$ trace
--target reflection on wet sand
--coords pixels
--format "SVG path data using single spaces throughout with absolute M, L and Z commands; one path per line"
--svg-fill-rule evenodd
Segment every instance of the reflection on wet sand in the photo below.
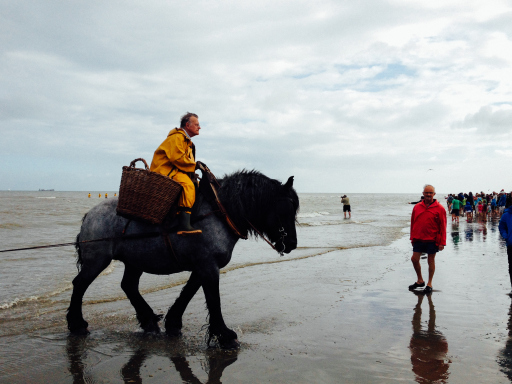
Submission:
M 172 363 L 179 374 L 183 383 L 188 383 L 197 384 L 202 383 L 193 372 L 185 355 L 186 349 L 180 352 L 178 348 L 167 350 L 162 350 L 160 340 L 156 340 L 153 344 L 149 339 L 129 340 L 128 343 L 133 350 L 133 354 L 120 370 L 122 380 L 126 383 L 144 383 L 141 374 L 141 369 L 148 358 L 155 356 L 167 356 Z M 88 357 L 88 353 L 91 349 L 92 345 L 87 337 L 81 337 L 69 336 L 67 340 L 67 344 L 66 348 L 69 362 L 69 371 L 72 375 L 73 379 L 73 384 L 80 384 L 97 382 L 88 371 L 88 367 L 85 361 Z M 232 364 L 237 360 L 239 350 L 227 351 L 216 349 L 208 349 L 203 352 L 206 359 L 203 367 L 206 372 L 208 377 L 205 383 L 214 384 L 220 384 L 222 375 L 225 368 Z
M 505 347 L 501 350 L 497 361 L 501 368 L 500 370 L 506 375 L 512 383 L 512 302 L 509 311 L 509 316 L 507 328 L 508 330 L 508 338 Z
M 66 350 L 68 358 L 69 364 L 68 370 L 71 374 L 73 378 L 73 384 L 83 384 L 91 382 L 95 382 L 87 377 L 87 373 L 85 367 L 84 361 L 87 357 L 87 353 L 88 349 L 87 344 L 87 338 L 81 337 L 69 336 L 67 340 Z
M 453 245 L 455 250 L 458 250 L 464 240 L 469 242 L 476 241 L 486 242 L 488 237 L 488 230 L 493 233 L 498 231 L 499 219 L 497 216 L 489 219 L 476 218 L 465 222 L 457 223 L 452 223 L 452 225 L 450 233 Z
M 449 375 L 449 365 L 450 361 L 447 358 L 448 344 L 443 334 L 436 329 L 435 321 L 436 315 L 431 294 L 427 295 L 417 292 L 418 302 L 415 308 L 412 321 L 413 333 L 410 342 L 410 346 L 412 369 L 416 377 L 416 382 L 421 383 L 443 383 L 447 382 Z M 429 309 L 428 329 L 424 330 L 421 322 L 422 310 L 421 306 L 425 296 L 427 297 Z
M 457 222 L 456 224 L 452 224 L 452 228 L 451 235 L 454 246 L 457 250 L 458 246 L 459 241 L 460 243 L 459 225 Z

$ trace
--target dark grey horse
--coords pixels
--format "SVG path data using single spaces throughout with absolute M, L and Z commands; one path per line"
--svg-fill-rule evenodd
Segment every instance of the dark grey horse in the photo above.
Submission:
M 156 315 L 141 295 L 138 288 L 140 278 L 143 272 L 163 275 L 186 271 L 193 273 L 165 317 L 165 332 L 171 336 L 180 336 L 182 326 L 182 316 L 188 304 L 199 288 L 203 288 L 209 315 L 209 325 L 207 335 L 207 344 L 216 336 L 221 347 L 230 348 L 238 346 L 237 334 L 226 326 L 222 315 L 219 291 L 219 270 L 230 262 L 233 249 L 239 238 L 220 216 L 211 213 L 218 208 L 206 197 L 207 193 L 199 192 L 197 196 L 192 218 L 197 220 L 194 226 L 202 230 L 203 234 L 186 237 L 179 236 L 175 233 L 142 238 L 136 236 L 160 232 L 162 227 L 137 221 L 129 222 L 116 214 L 117 199 L 109 199 L 90 210 L 84 217 L 80 232 L 77 237 L 78 268 L 79 272 L 73 282 L 73 291 L 67 317 L 69 331 L 76 334 L 86 334 L 88 325 L 82 314 L 82 299 L 88 287 L 113 259 L 121 261 L 126 265 L 121 286 L 135 309 L 140 326 L 147 332 L 159 332 L 158 322 L 162 316 Z M 285 185 L 256 171 L 239 171 L 220 180 L 219 197 L 229 216 L 243 235 L 259 236 L 249 222 L 260 232 L 268 237 L 278 252 L 288 253 L 297 247 L 295 224 L 300 201 L 293 187 L 293 177 L 289 178 Z M 113 239 L 97 242 L 83 242 L 100 238 Z M 167 235 L 172 247 L 164 240 Z

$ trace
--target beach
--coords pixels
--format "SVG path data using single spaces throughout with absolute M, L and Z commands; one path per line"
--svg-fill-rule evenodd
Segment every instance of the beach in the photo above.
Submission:
M 2 289 L 11 293 L 2 298 L 0 314 L 0 383 L 162 383 L 167 382 L 208 383 L 393 383 L 397 382 L 508 383 L 512 377 L 512 312 L 506 248 L 499 236 L 497 221 L 452 224 L 448 218 L 448 245 L 436 257 L 436 272 L 433 283 L 434 291 L 429 297 L 409 292 L 407 288 L 416 278 L 410 259 L 412 253 L 407 224 L 412 205 L 405 204 L 419 196 L 402 194 L 351 194 L 352 220 L 344 220 L 338 196 L 333 194 L 299 194 L 301 201 L 298 232 L 299 249 L 281 258 L 262 241 L 250 240 L 237 244 L 232 262 L 221 274 L 220 288 L 223 314 L 227 325 L 239 333 L 240 349 L 232 352 L 206 348 L 203 326 L 207 315 L 201 290 L 193 299 L 184 315 L 183 337 L 167 338 L 164 334 L 145 336 L 137 326 L 133 309 L 119 287 L 122 265 L 113 265 L 86 294 L 84 312 L 91 333 L 85 337 L 70 336 L 66 329 L 65 312 L 70 296 L 70 281 L 75 275 L 73 250 L 45 251 L 40 258 L 55 263 L 56 254 L 64 259 L 61 272 L 34 294 L 35 288 L 16 288 L 14 275 L 3 278 L 7 270 L 12 275 L 21 264 L 26 279 L 33 275 L 27 264 L 38 255 L 11 255 L 2 260 Z M 146 299 L 157 313 L 165 313 L 180 291 L 187 273 L 158 279 L 145 275 L 141 285 Z M 58 215 L 59 235 L 55 242 L 62 242 L 78 230 L 81 211 L 96 203 L 71 194 L 69 208 L 79 206 L 67 221 Z M 32 226 L 11 219 L 0 223 L 1 249 L 21 244 L 13 234 L 35 231 Z M 37 265 L 44 277 L 48 272 L 43 265 Z M 425 278 L 427 272 L 426 260 L 421 260 Z

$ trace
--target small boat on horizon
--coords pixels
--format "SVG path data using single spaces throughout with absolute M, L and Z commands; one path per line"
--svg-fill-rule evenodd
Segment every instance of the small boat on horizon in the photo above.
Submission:
M 54 189 L 39 189 L 39 191 L 54 191 Z

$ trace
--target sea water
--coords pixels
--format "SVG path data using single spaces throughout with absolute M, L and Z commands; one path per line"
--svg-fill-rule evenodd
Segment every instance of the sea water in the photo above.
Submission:
M 235 247 L 231 263 L 223 269 L 222 273 L 256 264 L 273 263 L 296 258 L 305 258 L 337 250 L 388 244 L 404 235 L 403 229 L 408 226 L 412 207 L 407 202 L 418 199 L 418 195 L 404 194 L 351 194 L 352 218 L 345 220 L 339 194 L 299 194 L 300 204 L 297 229 L 298 249 L 281 257 L 261 239 L 240 240 Z M 77 274 L 75 250 L 73 246 L 60 247 L 0 253 L 0 324 L 4 324 L 0 330 L 0 336 L 23 332 L 15 320 L 28 318 L 47 313 L 55 313 L 55 318 L 64 317 L 72 293 L 72 280 Z M 88 198 L 89 191 L 79 192 L 66 192 L 44 191 L 25 192 L 1 191 L 0 196 L 0 250 L 74 242 L 79 231 L 82 218 L 90 209 L 104 200 L 104 193 L 92 192 Z M 120 261 L 113 261 L 91 285 L 84 298 L 85 305 L 126 300 L 126 296 L 120 287 L 124 266 Z M 183 284 L 189 276 L 188 271 L 179 274 L 164 276 L 143 275 L 140 286 L 142 293 L 152 292 Z M 23 330 L 31 329 L 29 323 L 23 322 Z M 115 192 L 107 191 L 110 199 Z

